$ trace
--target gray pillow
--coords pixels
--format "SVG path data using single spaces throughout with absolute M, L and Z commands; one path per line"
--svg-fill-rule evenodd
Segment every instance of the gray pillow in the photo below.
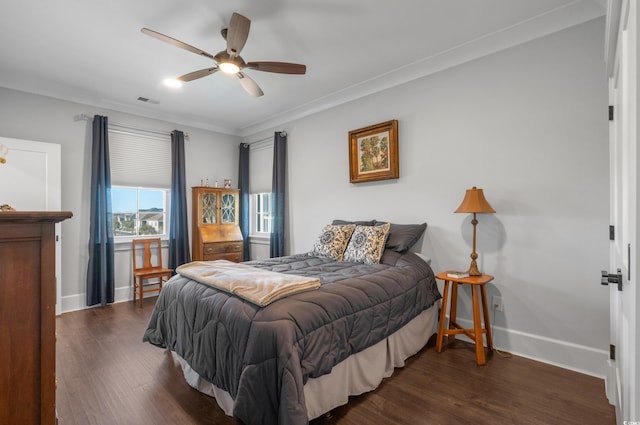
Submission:
M 332 225 L 345 225 L 352 224 L 366 226 L 374 226 L 376 222 L 376 220 L 375 219 L 366 221 L 350 221 L 344 220 L 337 219 L 333 220 Z
M 399 224 L 391 223 L 389 232 L 385 247 L 386 248 L 401 253 L 408 251 L 420 238 L 426 230 L 427 225 L 426 223 L 418 224 Z M 375 225 L 385 224 L 384 222 L 376 221 Z
M 391 223 L 389 232 L 385 246 L 385 249 L 389 249 L 401 253 L 408 251 L 420 238 L 426 230 L 427 225 L 426 223 L 418 224 L 397 224 Z M 336 219 L 331 223 L 334 225 L 342 225 L 351 224 L 367 226 L 382 225 L 387 223 L 383 221 L 372 220 L 364 221 L 351 221 Z

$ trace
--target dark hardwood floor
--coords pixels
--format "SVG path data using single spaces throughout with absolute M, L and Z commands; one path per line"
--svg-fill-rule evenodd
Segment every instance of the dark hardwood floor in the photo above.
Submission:
M 615 424 L 614 408 L 607 403 L 603 380 L 522 358 L 491 355 L 486 366 L 476 367 L 473 348 L 468 344 L 457 342 L 441 353 L 436 353 L 434 347 L 426 348 L 408 360 L 404 368 L 398 369 L 374 391 L 351 399 L 349 404 L 336 409 L 328 416 L 312 421 L 312 425 L 393 424 L 472 424 L 476 425 L 513 424 L 561 424 L 600 425 Z M 142 342 L 142 336 L 156 299 L 146 299 L 143 310 L 128 303 L 64 314 L 57 318 L 57 409 L 60 425 L 163 424 L 239 424 L 224 414 L 213 399 L 189 387 L 184 380 L 180 368 L 169 352 Z

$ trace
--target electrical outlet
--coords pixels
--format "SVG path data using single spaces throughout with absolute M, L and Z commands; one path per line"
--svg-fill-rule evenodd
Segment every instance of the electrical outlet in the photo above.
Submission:
M 503 310 L 503 302 L 502 297 L 496 296 L 492 296 L 492 309 L 496 311 L 502 312 Z

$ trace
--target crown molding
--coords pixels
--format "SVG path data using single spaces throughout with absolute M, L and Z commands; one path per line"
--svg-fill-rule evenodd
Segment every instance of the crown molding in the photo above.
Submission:
M 511 26 L 483 36 L 421 60 L 401 67 L 372 79 L 366 80 L 303 105 L 275 115 L 242 128 L 239 135 L 246 137 L 271 128 L 279 127 L 284 124 L 361 98 L 462 64 L 551 34 L 589 21 L 605 15 L 605 9 L 599 0 L 577 0 L 561 7 Z

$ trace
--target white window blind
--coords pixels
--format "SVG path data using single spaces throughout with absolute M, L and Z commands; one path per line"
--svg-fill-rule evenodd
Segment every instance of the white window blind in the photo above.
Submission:
M 249 189 L 250 193 L 270 193 L 272 189 L 273 163 L 273 140 L 266 140 L 250 144 L 250 154 Z
M 117 186 L 164 188 L 170 188 L 171 182 L 171 142 L 170 135 L 149 134 L 109 129 L 109 148 L 112 185 Z

